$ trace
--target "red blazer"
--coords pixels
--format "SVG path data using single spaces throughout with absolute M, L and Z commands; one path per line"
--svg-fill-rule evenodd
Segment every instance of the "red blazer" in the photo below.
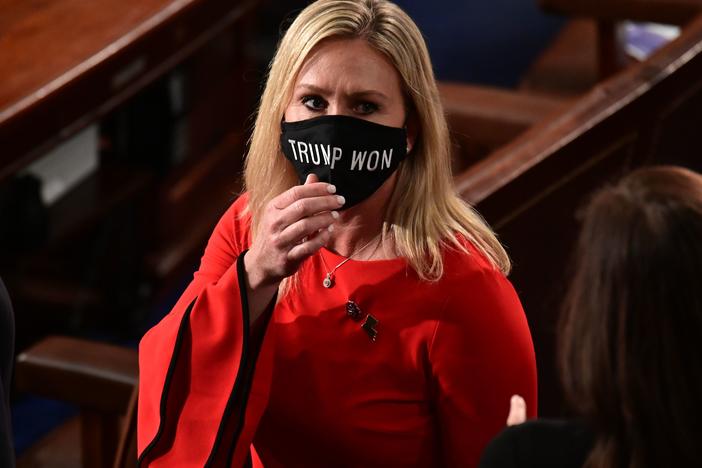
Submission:
M 444 274 L 438 282 L 421 281 L 403 259 L 372 261 L 349 261 L 336 271 L 334 287 L 327 289 L 321 285 L 327 271 L 345 259 L 325 249 L 305 262 L 298 273 L 298 285 L 277 303 L 269 324 L 264 324 L 261 336 L 248 329 L 242 257 L 249 244 L 250 218 L 242 213 L 247 199 L 244 195 L 226 212 L 213 233 L 195 277 L 170 314 L 144 336 L 140 346 L 140 388 L 138 444 L 141 463 L 151 466 L 242 466 L 248 459 L 252 441 L 258 453 L 253 463 L 268 468 L 280 466 L 476 466 L 484 445 L 504 426 L 512 393 L 524 395 L 531 417 L 536 414 L 536 373 L 533 347 L 523 310 L 509 281 L 464 240 L 470 254 L 444 247 Z M 355 304 L 358 318 L 347 314 L 349 300 Z

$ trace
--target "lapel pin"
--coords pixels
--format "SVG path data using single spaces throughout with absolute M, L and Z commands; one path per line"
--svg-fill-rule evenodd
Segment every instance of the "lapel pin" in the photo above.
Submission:
M 368 314 L 361 326 L 362 329 L 368 334 L 371 341 L 375 342 L 377 338 L 378 332 L 376 328 L 379 322 L 376 318 L 369 314 Z
M 361 319 L 361 315 L 362 313 L 360 307 L 354 302 L 350 300 L 346 303 L 346 315 L 355 321 L 359 321 Z

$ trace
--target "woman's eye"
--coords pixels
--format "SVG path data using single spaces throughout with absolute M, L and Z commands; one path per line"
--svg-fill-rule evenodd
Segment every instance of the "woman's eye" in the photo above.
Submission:
M 370 114 L 376 111 L 377 111 L 379 106 L 374 103 L 370 102 L 360 102 L 356 107 L 356 112 L 357 112 L 364 115 Z
M 302 98 L 302 103 L 309 109 L 315 111 L 319 111 L 324 109 L 326 103 L 321 97 L 317 96 L 306 96 Z

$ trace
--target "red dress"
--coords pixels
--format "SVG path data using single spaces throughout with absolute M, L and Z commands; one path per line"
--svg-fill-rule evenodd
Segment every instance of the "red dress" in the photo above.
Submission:
M 251 440 L 265 467 L 324 467 L 477 466 L 481 451 L 490 439 L 504 427 L 511 395 L 520 394 L 526 398 L 530 417 L 536 414 L 536 369 L 532 342 L 522 307 L 509 281 L 465 241 L 471 255 L 449 248 L 444 249 L 444 276 L 437 282 L 422 282 L 403 259 L 347 262 L 335 272 L 333 288 L 322 286 L 326 271 L 321 256 L 331 269 L 345 258 L 325 249 L 305 262 L 299 273 L 299 285 L 277 303 L 262 340 L 252 339 L 242 309 L 247 299 L 239 284 L 244 263 L 236 259 L 248 246 L 250 218 L 241 215 L 246 196 L 235 202 L 217 226 L 205 252 L 199 271 L 173 311 L 143 338 L 140 349 L 139 452 L 143 460 L 154 466 L 241 466 L 247 459 Z M 356 318 L 347 313 L 348 301 L 355 303 Z

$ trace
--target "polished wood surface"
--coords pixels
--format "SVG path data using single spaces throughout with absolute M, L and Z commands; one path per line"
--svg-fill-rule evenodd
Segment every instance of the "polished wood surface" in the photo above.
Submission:
M 136 458 L 134 446 L 138 379 L 137 350 L 90 341 L 58 336 L 46 339 L 21 353 L 16 360 L 16 390 L 72 403 L 80 409 L 79 444 L 76 439 L 74 423 L 69 423 L 72 435 L 60 429 L 53 435 L 42 441 L 21 460 L 20 466 L 33 466 L 32 463 L 40 464 L 41 454 L 54 452 L 54 460 L 38 466 L 57 466 L 57 462 L 72 453 L 59 445 L 70 443 L 74 454 L 80 449 L 81 466 L 88 468 L 110 467 L 117 459 L 124 466 L 131 466 Z
M 610 20 L 621 20 L 628 19 L 640 21 L 648 21 L 672 24 L 685 24 L 702 11 L 702 3 L 698 0 L 539 0 L 541 7 L 547 11 L 572 16 L 593 17 Z
M 579 96 L 587 92 L 600 80 L 599 69 L 598 38 L 598 26 L 596 20 L 583 18 L 568 21 L 559 32 L 551 43 L 537 58 L 530 66 L 520 83 L 519 87 L 521 91 L 543 95 L 568 97 Z
M 0 75 L 3 79 L 0 91 L 0 179 L 14 172 L 51 145 L 67 137 L 116 106 L 174 66 L 253 7 L 255 1 L 197 0 L 142 0 L 136 1 L 44 0 L 40 1 L 0 0 Z
M 124 412 L 138 379 L 138 366 L 136 350 L 85 340 L 63 337 L 50 337 L 20 353 L 17 358 L 15 384 L 18 391 L 26 391 L 51 398 L 70 402 L 80 406 L 101 412 Z
M 0 44 L 3 85 L 0 89 L 0 123 L 73 79 L 106 59 L 113 53 L 127 46 L 158 26 L 193 1 L 147 0 L 136 2 L 117 0 L 92 1 L 88 0 L 51 0 L 37 1 L 1 0 L 0 5 L 0 32 Z
M 505 144 L 540 121 L 562 110 L 570 100 L 545 96 L 541 96 L 509 90 L 461 83 L 439 82 L 438 87 L 454 145 L 458 147 L 453 161 L 462 161 L 460 166 L 454 165 L 454 171 L 464 169 L 491 151 Z

